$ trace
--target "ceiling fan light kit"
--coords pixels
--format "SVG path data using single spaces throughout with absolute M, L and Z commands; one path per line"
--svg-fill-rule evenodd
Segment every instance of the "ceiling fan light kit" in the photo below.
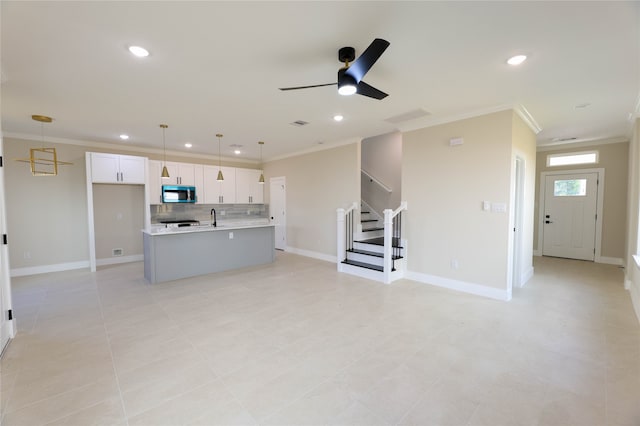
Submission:
M 362 79 L 389 46 L 389 42 L 380 38 L 376 38 L 356 60 L 354 47 L 344 47 L 339 50 L 338 55 L 339 61 L 345 64 L 338 72 L 338 79 L 336 83 L 328 83 L 315 85 L 279 88 L 280 90 L 285 91 L 337 85 L 339 94 L 346 96 L 357 94 L 379 100 L 383 99 L 389 95 L 365 83 Z

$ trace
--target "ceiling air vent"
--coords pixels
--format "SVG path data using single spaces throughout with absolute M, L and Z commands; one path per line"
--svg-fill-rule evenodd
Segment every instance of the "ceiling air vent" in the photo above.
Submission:
M 431 113 L 422 108 L 419 108 L 414 110 L 410 111 L 385 119 L 385 121 L 395 124 L 398 124 L 407 121 L 428 116 L 432 114 Z
M 306 125 L 310 123 L 307 122 L 302 120 L 297 120 L 291 123 L 290 124 L 294 126 L 301 127 Z

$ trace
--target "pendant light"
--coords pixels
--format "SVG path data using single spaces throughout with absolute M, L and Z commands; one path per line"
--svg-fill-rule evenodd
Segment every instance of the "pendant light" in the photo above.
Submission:
M 58 165 L 71 165 L 74 163 L 59 161 L 57 158 L 56 148 L 46 148 L 44 145 L 44 123 L 50 123 L 54 120 L 50 117 L 42 115 L 32 115 L 31 118 L 40 123 L 42 146 L 41 148 L 31 148 L 29 158 L 14 159 L 16 161 L 29 163 L 31 172 L 33 176 L 56 176 L 58 173 Z
M 260 164 L 261 170 L 262 168 L 262 148 L 264 144 L 264 142 L 263 141 L 259 141 L 258 143 L 260 146 Z M 265 180 L 264 179 L 264 175 L 262 170 L 258 182 L 260 184 L 264 184 Z
M 218 139 L 219 163 L 219 169 L 217 177 L 217 181 L 224 181 L 223 172 L 222 174 L 221 167 L 221 139 L 223 136 L 223 135 L 219 133 L 215 135 Z
M 165 129 L 169 126 L 165 124 L 160 124 L 161 129 L 162 127 L 163 139 L 163 167 L 162 171 L 161 176 L 162 179 L 166 179 L 170 178 L 170 176 L 168 170 L 166 166 L 166 148 L 165 133 Z

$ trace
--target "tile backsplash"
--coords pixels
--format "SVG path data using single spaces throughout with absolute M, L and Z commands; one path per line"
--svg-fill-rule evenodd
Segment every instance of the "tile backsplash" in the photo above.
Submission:
M 219 224 L 226 222 L 236 222 L 244 220 L 268 219 L 268 205 L 264 204 L 198 204 L 164 203 L 166 204 L 154 205 L 150 205 L 151 223 L 154 224 L 169 220 L 197 220 L 203 222 L 209 222 L 211 217 L 211 208 L 216 209 L 216 217 Z

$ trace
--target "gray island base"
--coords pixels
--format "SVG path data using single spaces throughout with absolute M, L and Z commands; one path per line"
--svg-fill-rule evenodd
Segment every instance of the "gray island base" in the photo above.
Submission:
M 143 231 L 144 243 L 144 275 L 146 280 L 151 283 L 156 283 L 263 264 L 271 263 L 275 260 L 274 237 L 274 225 L 255 225 L 254 226 L 207 228 L 194 227 L 194 230 L 182 230 L 171 232 L 151 232 Z

